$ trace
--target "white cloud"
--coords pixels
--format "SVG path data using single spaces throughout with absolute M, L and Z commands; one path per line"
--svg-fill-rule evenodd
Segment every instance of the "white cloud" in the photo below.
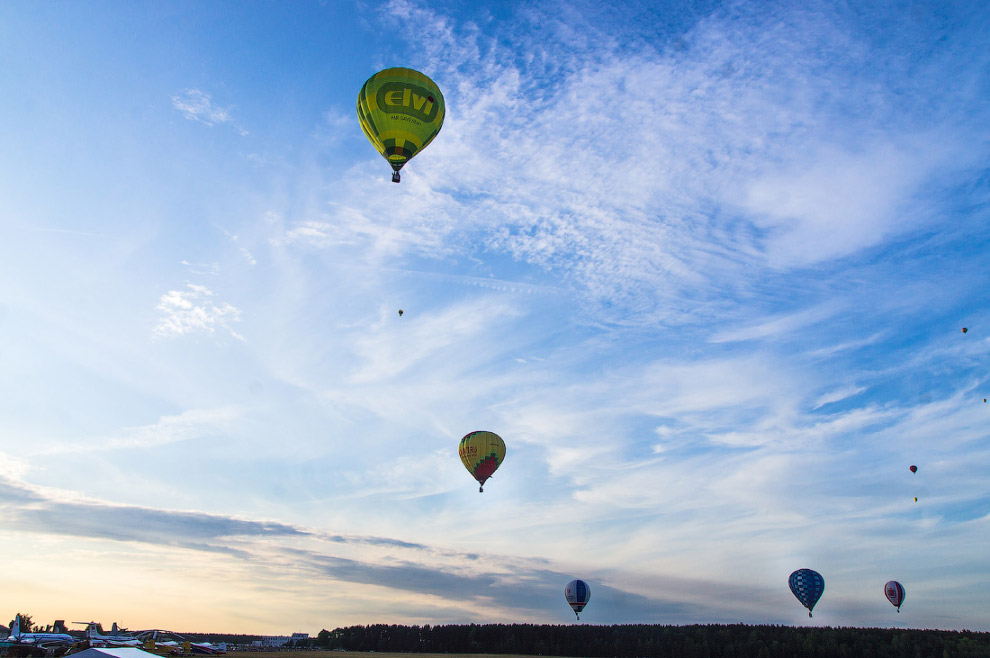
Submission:
M 752 326 L 723 330 L 714 334 L 710 340 L 715 343 L 737 342 L 781 337 L 803 329 L 839 314 L 841 310 L 831 305 L 815 307 L 784 315 L 768 318 L 761 318 L 758 324 Z
M 28 463 L 24 459 L 12 454 L 0 452 L 0 477 L 4 477 L 9 479 L 21 481 L 29 469 Z
M 505 326 L 519 315 L 519 311 L 510 304 L 494 299 L 488 299 L 481 303 L 471 303 L 451 307 L 440 313 L 418 318 L 418 322 L 393 323 L 386 336 L 374 330 L 357 337 L 352 347 L 363 363 L 347 378 L 352 383 L 366 383 L 391 379 L 413 366 L 437 360 L 439 354 L 452 351 L 461 352 L 457 345 L 471 345 L 479 342 L 494 343 L 500 327 Z
M 81 443 L 54 444 L 50 447 L 32 452 L 36 456 L 136 448 L 147 448 L 206 437 L 227 431 L 232 427 L 234 422 L 241 417 L 243 409 L 233 406 L 212 409 L 196 409 L 184 411 L 180 414 L 160 417 L 156 422 L 146 426 L 123 429 L 117 436 L 91 439 Z
M 817 409 L 829 404 L 843 400 L 854 396 L 867 390 L 864 386 L 847 386 L 829 392 L 821 396 L 813 403 L 812 408 Z
M 426 214 L 391 204 L 389 222 L 396 235 L 379 226 L 373 235 L 394 253 L 424 248 L 441 255 L 478 244 L 547 270 L 581 287 L 592 301 L 614 306 L 625 322 L 704 319 L 716 299 L 724 310 L 777 270 L 798 269 L 844 257 L 938 219 L 930 203 L 919 197 L 932 177 L 973 160 L 953 110 L 922 120 L 925 103 L 884 88 L 874 44 L 849 29 L 846 16 L 827 7 L 803 9 L 741 5 L 713 13 L 670 41 L 638 39 L 635 26 L 626 44 L 577 12 L 562 21 L 559 3 L 529 8 L 528 22 L 517 16 L 505 34 L 484 34 L 471 24 L 460 25 L 421 2 L 392 2 L 382 11 L 423 37 L 414 43 L 448 98 L 448 117 L 440 136 L 414 163 L 406 180 L 430 188 L 432 207 Z M 345 193 L 329 222 L 335 231 L 371 233 Z
M 199 333 L 214 334 L 217 328 L 221 328 L 238 340 L 246 340 L 234 330 L 230 324 L 240 321 L 241 311 L 227 302 L 213 302 L 214 293 L 206 287 L 198 284 L 187 284 L 187 290 L 173 290 L 163 294 L 156 308 L 163 316 L 153 330 L 155 336 L 165 338 Z
M 220 266 L 218 262 L 208 263 L 191 263 L 184 260 L 179 262 L 186 267 L 191 274 L 217 276 L 220 272 Z
M 876 145 L 851 149 L 841 149 L 832 144 L 811 149 L 792 159 L 783 172 L 768 172 L 752 182 L 742 203 L 758 227 L 772 229 L 767 251 L 770 262 L 775 267 L 799 266 L 843 256 L 862 248 L 876 244 L 889 234 L 908 231 L 926 219 L 913 210 L 913 196 L 933 173 L 951 164 L 952 154 L 937 134 L 918 138 L 921 143 L 917 147 L 909 143 Z
M 318 127 L 314 136 L 319 148 L 324 149 L 334 148 L 354 134 L 354 115 L 350 112 L 344 112 L 338 109 L 333 109 L 325 112 L 323 116 L 323 123 Z
M 172 106 L 183 114 L 186 119 L 200 122 L 210 126 L 217 124 L 228 124 L 242 136 L 247 136 L 247 131 L 241 128 L 230 112 L 230 108 L 221 107 L 214 103 L 210 94 L 197 89 L 187 89 L 180 95 L 172 96 Z
M 872 345 L 876 344 L 884 338 L 885 333 L 875 333 L 864 338 L 840 343 L 813 350 L 806 353 L 811 357 L 822 357 L 831 356 L 842 352 L 855 350 Z

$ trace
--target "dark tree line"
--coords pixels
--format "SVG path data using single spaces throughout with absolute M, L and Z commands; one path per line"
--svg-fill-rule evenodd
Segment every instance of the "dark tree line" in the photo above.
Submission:
M 21 620 L 20 631 L 23 632 L 32 632 L 33 628 L 33 621 L 31 615 L 24 614 L 18 612 L 14 617 L 20 616 Z M 14 618 L 9 623 L 9 628 L 12 629 L 14 625 Z
M 464 654 L 484 653 L 607 658 L 985 658 L 990 656 L 990 633 L 900 629 L 860 628 L 812 628 L 766 625 L 696 625 L 692 626 L 624 625 L 603 626 L 571 625 L 488 624 L 484 625 L 398 626 L 385 624 L 324 630 L 309 642 L 315 648 L 355 651 L 443 653 Z

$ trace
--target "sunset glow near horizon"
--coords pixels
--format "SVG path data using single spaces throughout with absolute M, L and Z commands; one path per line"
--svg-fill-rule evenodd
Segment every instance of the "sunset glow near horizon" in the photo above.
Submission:
M 38 3 L 16 0 L 0 4 L 0 418 L 0 519 L 4 622 L 22 611 L 44 626 L 58 619 L 192 632 L 288 634 L 356 624 L 577 623 L 562 594 L 568 580 L 583 579 L 592 593 L 579 623 L 737 623 L 990 630 L 990 438 L 990 48 L 990 4 L 944 2 L 888 3 L 881 8 L 826 2 L 507 2 L 486 10 L 456 1 Z M 404 168 L 399 186 L 357 125 L 356 93 L 372 73 L 394 65 L 423 71 L 443 90 L 447 115 L 439 136 Z M 495 432 L 506 441 L 506 460 L 480 493 L 456 454 L 460 438 L 475 429 Z M 812 620 L 787 589 L 789 573 L 814 568 L 826 581 Z M 883 595 L 886 580 L 901 581 L 907 594 L 899 615 Z

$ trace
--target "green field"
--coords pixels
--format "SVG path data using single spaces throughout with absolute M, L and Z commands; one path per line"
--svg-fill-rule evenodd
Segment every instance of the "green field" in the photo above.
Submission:
M 226 654 L 242 655 L 247 658 L 372 658 L 377 655 L 387 658 L 455 658 L 461 656 L 471 656 L 471 658 L 532 658 L 527 656 L 509 654 L 479 653 L 395 653 L 352 651 L 301 651 L 289 649 L 285 651 L 231 651 Z M 562 656 L 541 656 L 541 658 L 566 658 Z

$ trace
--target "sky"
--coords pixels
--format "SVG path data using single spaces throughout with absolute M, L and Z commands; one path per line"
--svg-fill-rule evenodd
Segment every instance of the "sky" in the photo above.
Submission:
M 562 595 L 569 579 L 586 579 L 592 595 L 579 623 L 734 623 L 990 630 L 990 402 L 990 4 L 976 2 L 512 1 L 485 8 L 470 2 L 397 0 L 39 3 L 15 0 L 0 3 L 0 548 L 2 622 L 22 611 L 41 624 L 92 619 L 134 628 L 288 635 L 357 624 L 578 623 Z M 368 76 L 393 65 L 422 70 L 442 88 L 448 113 L 439 136 L 404 168 L 399 186 L 357 125 L 356 94 Z M 457 456 L 459 438 L 476 429 L 499 433 L 507 458 L 482 493 Z M 788 575 L 800 567 L 818 570 L 827 584 L 811 620 L 787 588 Z M 907 590 L 899 615 L 882 594 L 891 578 Z

